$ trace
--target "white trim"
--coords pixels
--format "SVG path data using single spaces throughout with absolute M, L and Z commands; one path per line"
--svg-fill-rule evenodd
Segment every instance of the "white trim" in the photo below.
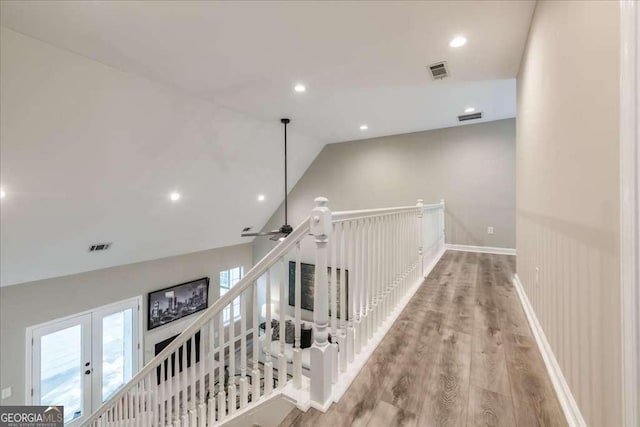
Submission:
M 640 373 L 638 367 L 640 363 L 640 273 L 638 263 L 640 252 L 640 145 L 638 138 L 640 134 L 638 116 L 640 112 L 640 83 L 638 79 L 640 55 L 640 44 L 638 40 L 640 29 L 640 8 L 634 0 L 621 0 L 620 5 L 620 260 L 622 343 L 622 357 L 623 381 L 622 388 L 623 418 L 625 426 L 636 426 L 640 424 L 639 408 L 640 404 Z
M 516 249 L 510 248 L 489 247 L 483 246 L 462 245 L 456 244 L 446 244 L 446 249 L 448 250 L 463 251 L 468 252 L 487 253 L 505 255 L 516 255 Z
M 548 342 L 545 334 L 529 301 L 523 286 L 517 274 L 513 276 L 513 282 L 519 297 L 530 326 L 546 367 L 549 376 L 568 423 L 570 427 L 586 427 L 586 423 L 573 396 L 552 350 Z

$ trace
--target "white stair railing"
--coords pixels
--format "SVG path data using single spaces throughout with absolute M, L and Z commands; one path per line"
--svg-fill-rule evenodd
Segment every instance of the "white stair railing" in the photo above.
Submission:
M 342 395 L 393 319 L 401 310 L 422 280 L 426 268 L 434 263 L 444 250 L 444 203 L 423 206 L 421 199 L 416 206 L 331 213 L 327 199 L 319 197 L 310 216 L 251 269 L 232 289 L 219 299 L 153 359 L 83 424 L 93 426 L 211 426 L 223 423 L 279 393 L 288 394 L 303 410 L 311 406 L 324 410 Z M 303 303 L 309 303 L 309 288 L 302 289 L 303 274 L 309 274 L 309 267 L 313 268 L 313 281 L 304 280 L 306 286 L 313 286 L 313 346 L 302 350 Z M 239 297 L 240 315 L 237 320 L 233 303 Z

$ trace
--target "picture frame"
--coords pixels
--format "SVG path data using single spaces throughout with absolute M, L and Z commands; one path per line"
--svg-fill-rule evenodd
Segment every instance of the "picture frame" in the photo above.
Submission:
M 301 308 L 309 311 L 313 311 L 314 301 L 315 264 L 301 263 Z M 295 307 L 295 281 L 296 261 L 289 261 L 289 305 Z M 336 305 L 338 309 L 337 318 L 340 318 L 339 307 L 340 307 L 341 269 L 337 267 L 336 276 L 338 285 L 336 291 L 337 300 Z M 347 299 L 346 303 L 348 308 L 348 297 L 349 275 L 349 271 L 345 269 L 345 295 Z M 327 267 L 329 285 L 331 286 L 331 277 L 332 267 Z M 331 305 L 331 301 L 329 301 L 329 312 Z
M 208 307 L 209 277 L 202 278 L 179 284 L 148 293 L 147 320 L 147 330 L 151 330 L 170 323 L 190 315 L 206 309 Z

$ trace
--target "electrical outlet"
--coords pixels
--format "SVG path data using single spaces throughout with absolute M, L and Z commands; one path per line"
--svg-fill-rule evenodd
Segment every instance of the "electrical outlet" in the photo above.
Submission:
M 487 228 L 487 232 L 489 235 L 493 235 L 494 233 L 494 227 L 490 226 Z
M 3 400 L 8 398 L 12 395 L 12 391 L 11 387 L 7 387 L 7 388 L 2 389 L 1 394 L 1 399 L 3 399 Z

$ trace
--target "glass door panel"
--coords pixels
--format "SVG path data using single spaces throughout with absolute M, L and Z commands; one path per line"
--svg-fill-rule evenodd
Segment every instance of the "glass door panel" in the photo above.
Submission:
M 66 424 L 79 421 L 90 412 L 91 398 L 90 373 L 91 348 L 90 343 L 90 315 L 83 315 L 34 330 L 33 379 L 33 387 L 34 404 L 45 405 L 64 405 L 64 419 Z
M 93 332 L 94 376 L 93 391 L 93 406 L 97 408 L 116 393 L 131 379 L 138 369 L 138 359 L 139 311 L 138 300 L 134 299 L 100 309 L 92 312 Z
M 133 309 L 127 309 L 122 311 L 111 314 L 102 318 L 102 388 L 101 393 L 103 402 L 110 398 L 119 388 L 131 379 L 133 371 Z
M 41 377 L 40 382 L 41 398 L 40 405 L 63 405 L 65 410 L 65 422 L 68 422 L 82 415 L 82 378 L 83 374 L 82 365 L 82 337 L 80 324 L 41 337 L 41 350 L 42 354 L 40 366 Z

